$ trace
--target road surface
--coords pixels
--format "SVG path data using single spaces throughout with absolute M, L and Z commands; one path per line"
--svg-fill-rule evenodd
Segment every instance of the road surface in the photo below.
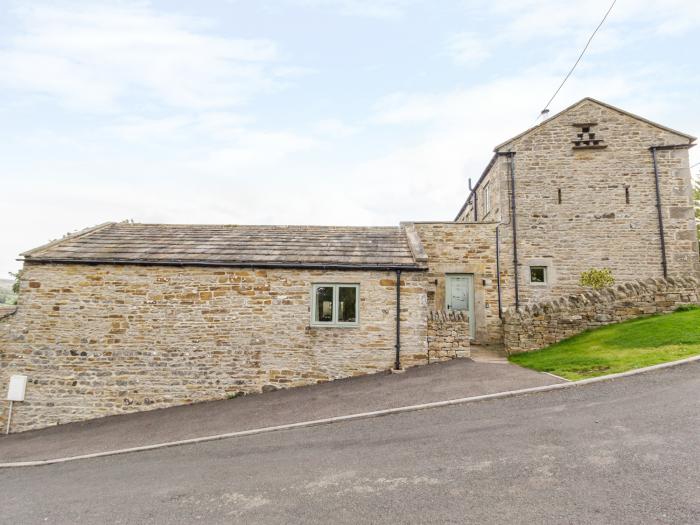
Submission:
M 421 523 L 700 523 L 700 362 L 631 377 L 564 390 L 310 428 L 43 467 L 0 470 L 0 522 L 11 523 Z

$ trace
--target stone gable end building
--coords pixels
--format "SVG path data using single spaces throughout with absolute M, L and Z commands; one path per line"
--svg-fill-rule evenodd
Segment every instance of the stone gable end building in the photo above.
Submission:
M 27 399 L 16 410 L 11 428 L 18 431 L 98 417 L 314 383 L 468 355 L 470 344 L 503 344 L 503 313 L 510 309 L 579 292 L 580 273 L 591 268 L 610 268 L 619 283 L 649 278 L 700 277 L 688 153 L 696 139 L 587 97 L 537 126 L 497 146 L 493 158 L 468 195 L 454 222 L 404 222 L 398 227 L 343 227 L 105 224 L 24 253 L 18 309 L 0 314 L 0 387 L 5 391 L 11 374 L 28 375 Z

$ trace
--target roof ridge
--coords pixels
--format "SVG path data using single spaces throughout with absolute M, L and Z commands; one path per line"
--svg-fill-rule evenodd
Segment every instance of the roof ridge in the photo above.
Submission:
M 688 139 L 690 143 L 695 141 L 696 137 L 650 120 L 641 116 L 618 107 L 591 97 L 585 97 L 561 110 L 547 119 L 537 124 L 514 136 L 494 147 L 494 152 L 498 152 L 498 150 L 512 142 L 525 136 L 557 118 L 574 108 L 585 102 L 591 102 L 605 107 L 609 109 L 623 114 L 652 126 L 674 134 L 679 135 Z

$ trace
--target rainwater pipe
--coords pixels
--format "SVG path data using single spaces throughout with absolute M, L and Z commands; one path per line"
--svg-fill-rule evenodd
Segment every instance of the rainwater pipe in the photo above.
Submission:
M 510 207 L 510 215 L 512 231 L 514 278 L 514 291 L 516 312 L 519 308 L 520 303 L 519 298 L 518 260 L 517 239 L 516 201 L 515 192 L 515 152 L 510 151 L 508 152 L 499 152 L 498 155 L 508 157 L 509 161 L 509 174 L 511 190 Z
M 400 288 L 401 270 L 397 268 L 396 273 L 396 329 L 395 360 L 395 370 L 401 370 L 400 355 L 400 297 Z

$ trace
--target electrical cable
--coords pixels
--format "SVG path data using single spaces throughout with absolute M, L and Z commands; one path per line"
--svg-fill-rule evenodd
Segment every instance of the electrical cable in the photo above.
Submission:
M 602 26 L 615 5 L 617 0 L 613 0 L 613 1 L 602 19 L 589 38 L 586 44 L 573 66 L 569 71 L 544 108 L 541 112 L 540 116 L 547 113 L 550 105 L 571 75 L 581 60 L 595 35 Z

